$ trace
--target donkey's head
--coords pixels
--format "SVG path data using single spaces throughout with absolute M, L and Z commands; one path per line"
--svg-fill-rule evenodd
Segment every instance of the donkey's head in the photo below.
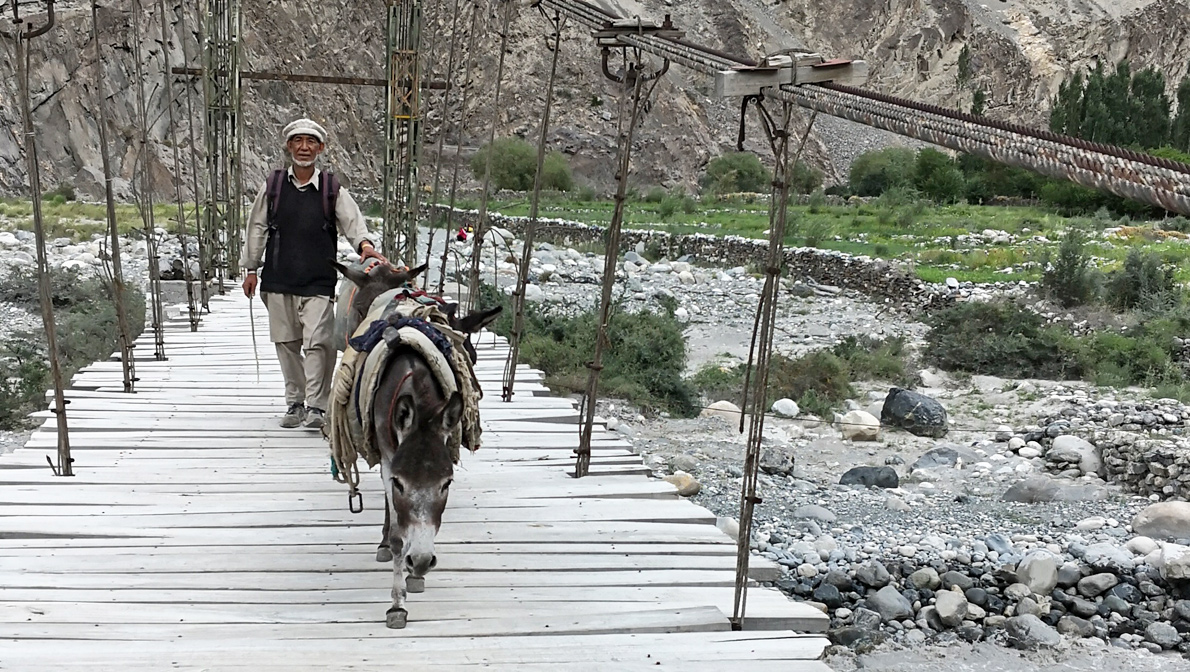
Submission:
M 473 365 L 477 362 L 477 353 L 470 339 L 470 335 L 478 332 L 496 320 L 502 312 L 502 306 L 497 306 L 488 310 L 474 311 L 461 318 L 457 317 L 458 303 L 450 303 L 443 308 L 443 312 L 447 315 L 450 327 L 456 331 L 468 335 L 463 344 Z
M 372 302 L 386 291 L 402 287 L 427 269 L 428 263 L 412 269 L 398 268 L 383 262 L 377 264 L 369 270 L 348 267 L 336 261 L 332 261 L 333 266 L 347 279 L 357 286 L 357 290 L 351 301 L 348 323 L 349 327 L 348 334 L 354 332 L 354 327 L 360 324 L 371 307 Z
M 438 408 L 423 407 L 425 397 L 410 391 L 397 396 L 390 421 L 397 447 L 388 462 L 386 490 L 389 498 L 390 514 L 396 514 L 390 538 L 402 540 L 400 551 L 409 574 L 415 577 L 422 577 L 437 564 L 434 548 L 434 539 L 440 527 L 453 475 L 453 461 L 447 438 L 459 421 L 464 410 L 461 394 L 455 392 Z M 392 550 L 395 554 L 399 551 L 393 543 Z

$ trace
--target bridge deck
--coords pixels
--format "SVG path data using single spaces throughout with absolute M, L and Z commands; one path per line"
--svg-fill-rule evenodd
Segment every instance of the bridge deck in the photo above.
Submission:
M 119 363 L 100 362 L 77 375 L 69 408 L 76 477 L 54 478 L 44 461 L 56 445 L 52 419 L 35 433 L 25 448 L 0 459 L 0 669 L 240 670 L 379 669 L 398 663 L 417 669 L 632 670 L 681 665 L 684 670 L 723 670 L 745 661 L 750 671 L 823 672 L 825 614 L 769 589 L 750 589 L 747 630 L 730 632 L 735 545 L 715 527 L 713 513 L 677 497 L 670 485 L 652 479 L 628 444 L 610 432 L 596 431 L 591 478 L 569 477 L 578 416 L 571 401 L 547 396 L 539 373 L 525 369 L 513 404 L 497 398 L 506 344 L 485 334 L 477 367 L 488 397 L 483 401 L 484 448 L 463 458 L 438 543 L 439 567 L 427 577 L 426 593 L 410 595 L 408 628 L 396 632 L 384 627 L 392 569 L 373 560 L 383 513 L 379 477 L 365 474 L 363 514 L 348 513 L 344 486 L 330 479 L 326 444 L 315 431 L 275 427 L 283 408 L 280 375 L 261 313 L 257 315 L 260 369 L 253 364 L 246 300 L 216 297 L 199 333 L 174 320 L 167 329 L 167 362 L 138 361 L 138 394 L 121 394 Z M 779 568 L 754 558 L 753 579 L 773 580 Z M 142 337 L 138 353 L 151 353 L 152 341 Z

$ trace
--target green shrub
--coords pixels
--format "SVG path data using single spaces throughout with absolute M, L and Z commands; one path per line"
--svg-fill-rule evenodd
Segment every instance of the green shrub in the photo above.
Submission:
M 647 408 L 662 409 L 676 415 L 693 416 L 697 410 L 694 388 L 682 378 L 686 361 L 686 352 L 681 325 L 670 312 L 661 315 L 645 312 L 630 314 L 614 311 L 608 329 L 610 341 L 605 353 L 600 381 L 600 396 L 620 397 Z M 543 371 L 550 386 L 559 391 L 578 392 L 585 390 L 589 371 L 587 365 L 594 351 L 598 314 L 594 310 L 572 317 L 549 315 L 536 306 L 527 306 L 521 348 L 521 361 Z M 500 304 L 506 307 L 503 315 L 493 326 L 495 333 L 508 334 L 512 326 L 511 305 L 506 297 L 485 286 L 481 303 L 485 306 Z
M 821 189 L 815 189 L 811 194 L 808 203 L 808 211 L 812 214 L 818 214 L 826 204 L 826 196 Z
M 43 194 L 42 200 L 52 202 L 57 205 L 61 205 L 69 201 L 72 202 L 77 200 L 75 191 L 73 187 L 64 183 L 56 186 L 54 189 Z
M 926 318 L 930 328 L 923 354 L 927 362 L 944 370 L 996 376 L 1062 379 L 1081 374 L 1081 370 L 1064 347 L 1062 332 L 1055 328 L 1045 328 L 1041 317 L 1035 313 L 1008 302 L 968 302 L 938 311 Z
M 669 193 L 663 188 L 659 186 L 654 186 L 647 191 L 641 199 L 644 203 L 660 203 Z
M 1043 275 L 1041 284 L 1048 297 L 1065 307 L 1070 307 L 1087 304 L 1095 300 L 1099 293 L 1099 279 L 1097 271 L 1093 268 L 1090 255 L 1086 249 L 1086 235 L 1080 230 L 1071 227 L 1065 234 L 1059 247 L 1057 257 L 1048 263 Z
M 794 165 L 789 171 L 788 181 L 791 193 L 804 194 L 812 193 L 820 189 L 823 181 L 823 173 L 799 160 Z
M 1160 255 L 1137 248 L 1133 248 L 1129 250 L 1122 268 L 1110 274 L 1106 284 L 1106 298 L 1108 303 L 1116 308 L 1124 310 L 1138 308 L 1157 310 L 1169 307 L 1178 300 L 1174 277 L 1174 269 L 1163 263 Z
M 861 196 L 878 196 L 895 187 L 910 187 L 914 176 L 916 159 L 913 151 L 905 148 L 889 148 L 877 151 L 866 152 L 855 159 L 850 168 L 849 183 L 852 193 Z
M 771 172 L 764 166 L 756 155 L 748 152 L 738 152 L 725 154 L 710 161 L 700 182 L 703 186 L 718 194 L 746 192 L 767 193 L 771 191 Z
M 471 161 L 471 168 L 476 179 L 483 180 L 488 154 L 492 155 L 492 182 L 497 189 L 520 191 L 532 191 L 536 171 L 537 149 L 531 144 L 518 138 L 500 138 L 477 151 Z M 543 190 L 568 191 L 573 187 L 573 177 L 566 157 L 555 151 L 547 152 L 543 166 Z
M 58 350 L 64 378 L 68 381 L 81 368 L 97 361 L 106 360 L 118 349 L 118 329 L 116 313 L 109 286 L 98 278 L 80 278 L 76 273 L 54 272 L 51 276 L 51 296 L 54 307 Z M 50 383 L 47 349 L 43 332 L 38 334 L 16 334 L 0 343 L 0 428 L 11 429 L 20 428 L 29 413 L 45 407 L 45 391 Z M 36 275 L 25 268 L 10 275 L 0 289 L 0 301 L 14 303 L 32 312 L 40 311 Z M 144 297 L 137 289 L 126 288 L 125 298 L 132 338 L 136 338 L 143 331 L 145 308 Z

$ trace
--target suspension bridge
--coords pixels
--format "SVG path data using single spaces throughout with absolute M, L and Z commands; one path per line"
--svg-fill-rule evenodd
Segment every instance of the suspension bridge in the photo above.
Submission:
M 444 81 L 424 80 L 427 62 L 421 0 L 385 0 L 385 77 L 258 71 L 245 62 L 241 0 L 209 0 L 201 5 L 201 54 L 165 39 L 171 21 L 185 28 L 186 12 L 158 0 L 155 9 L 129 0 L 133 68 L 137 81 L 160 76 L 174 127 L 174 86 L 184 83 L 186 118 L 202 117 L 202 150 L 190 122 L 191 189 L 199 206 L 187 215 L 177 143 L 172 144 L 178 226 L 197 222 L 199 278 L 187 277 L 188 302 L 168 317 L 155 274 L 157 233 L 148 170 L 149 118 L 144 88 L 137 85 L 137 195 L 150 257 L 150 330 L 134 343 L 122 309 L 120 352 L 66 382 L 58 369 L 41 219 L 36 124 L 30 98 L 29 43 L 54 38 L 53 0 L 8 0 L 13 20 L 2 35 L 16 46 L 17 77 L 54 387 L 44 425 L 23 450 L 0 461 L 0 614 L 9 632 L 0 668 L 82 667 L 231 669 L 330 666 L 370 668 L 399 663 L 457 668 L 632 669 L 680 664 L 686 669 L 721 669 L 740 661 L 761 669 L 821 670 L 826 615 L 756 584 L 776 578 L 779 569 L 751 556 L 749 546 L 786 216 L 786 171 L 801 154 L 819 113 L 834 116 L 1190 215 L 1190 166 L 1122 148 L 1100 145 L 866 90 L 866 63 L 789 50 L 750 58 L 688 41 L 679 16 L 623 16 L 612 2 L 577 0 L 454 0 Z M 444 562 L 412 605 L 409 630 L 389 633 L 375 612 L 387 585 L 368 554 L 379 526 L 374 507 L 352 518 L 325 472 L 326 448 L 319 437 L 272 429 L 281 396 L 275 363 L 252 371 L 247 304 L 226 293 L 237 274 L 245 190 L 241 160 L 241 83 L 253 80 L 384 87 L 383 247 L 390 256 L 418 261 L 426 90 L 443 90 L 432 199 L 455 205 L 458 161 L 447 189 L 442 171 L 444 129 L 469 127 L 478 96 L 500 109 L 511 18 L 518 12 L 537 12 L 552 57 L 538 128 L 538 168 L 514 299 L 515 326 L 508 342 L 487 336 L 479 365 L 487 446 L 465 464 L 443 530 Z M 675 498 L 671 487 L 649 480 L 639 458 L 594 419 L 624 201 L 636 133 L 671 66 L 711 77 L 716 95 L 741 103 L 741 120 L 754 116 L 773 154 L 774 172 L 768 258 L 749 366 L 746 445 L 737 541 L 718 531 L 710 512 Z M 591 48 L 592 61 L 617 87 L 616 207 L 610 219 L 598 336 L 582 406 L 547 396 L 540 374 L 517 364 L 524 301 L 561 48 Z M 492 175 L 488 162 L 466 284 L 469 303 L 477 297 Z M 458 36 L 499 42 L 499 64 L 489 81 L 473 80 L 474 52 Z M 123 295 L 107 142 L 101 135 L 115 295 Z M 166 51 L 161 73 L 148 73 L 139 46 L 155 15 Z M 101 76 L 94 114 L 102 133 L 107 124 Z M 106 57 L 97 29 L 93 29 L 94 63 Z M 190 80 L 201 80 L 202 103 L 192 102 Z M 577 28 L 586 45 L 567 43 Z

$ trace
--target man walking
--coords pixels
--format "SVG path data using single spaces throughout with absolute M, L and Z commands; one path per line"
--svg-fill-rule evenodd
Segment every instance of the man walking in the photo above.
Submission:
M 258 192 L 249 216 L 243 262 L 247 274 L 242 287 L 247 297 L 253 297 L 258 285 L 269 316 L 270 339 L 274 342 L 285 383 L 287 409 L 280 426 L 319 428 L 324 423 L 335 363 L 333 299 L 338 276 L 330 262 L 337 257 L 338 236 L 341 232 L 364 259 L 375 258 L 386 261 L 374 248 L 358 205 L 346 190 L 340 189 L 334 175 L 317 169 L 316 160 L 325 148 L 326 130 L 312 120 L 303 118 L 290 123 L 282 130 L 292 167 L 274 172 Z

